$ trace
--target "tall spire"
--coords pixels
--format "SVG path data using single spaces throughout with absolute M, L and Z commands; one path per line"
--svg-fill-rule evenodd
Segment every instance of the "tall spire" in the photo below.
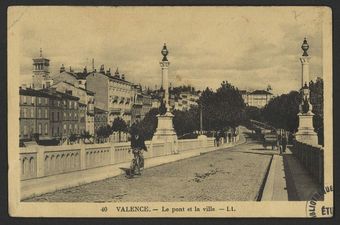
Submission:
M 40 48 L 40 57 L 42 57 L 42 48 Z

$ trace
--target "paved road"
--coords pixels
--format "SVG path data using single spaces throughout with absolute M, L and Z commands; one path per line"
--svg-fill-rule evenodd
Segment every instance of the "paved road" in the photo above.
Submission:
M 96 182 L 54 192 L 45 194 L 40 196 L 24 200 L 27 201 L 75 202 L 114 202 L 137 201 L 157 202 L 162 201 L 243 201 L 256 200 L 258 194 L 270 161 L 272 156 L 270 152 L 263 150 L 262 146 L 254 141 L 247 139 L 246 143 L 237 146 L 208 153 L 195 157 L 147 169 L 143 173 L 141 177 L 130 179 L 125 178 L 123 175 Z

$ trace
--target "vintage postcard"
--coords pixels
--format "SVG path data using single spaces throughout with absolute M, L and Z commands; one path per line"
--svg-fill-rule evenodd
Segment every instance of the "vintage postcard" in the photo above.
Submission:
M 332 10 L 326 7 L 121 7 L 13 6 L 8 8 L 8 105 L 9 213 L 15 217 L 333 217 L 333 162 L 332 77 Z

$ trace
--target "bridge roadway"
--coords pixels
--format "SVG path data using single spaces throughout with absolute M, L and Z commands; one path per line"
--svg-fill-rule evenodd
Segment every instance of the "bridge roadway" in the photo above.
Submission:
M 146 201 L 150 202 L 167 201 L 242 201 L 257 200 L 262 185 L 272 157 L 273 151 L 269 150 L 264 150 L 261 144 L 251 139 L 247 138 L 247 142 L 236 146 L 207 153 L 194 157 L 143 170 L 142 176 L 131 179 L 128 179 L 123 175 L 118 176 L 76 187 L 61 190 L 24 200 L 26 201 L 73 202 L 117 202 Z

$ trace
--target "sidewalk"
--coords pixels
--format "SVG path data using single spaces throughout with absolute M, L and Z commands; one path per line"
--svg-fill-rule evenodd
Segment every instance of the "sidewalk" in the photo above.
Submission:
M 101 180 L 116 176 L 123 174 L 123 172 L 120 167 L 126 168 L 130 166 L 130 161 L 129 162 L 116 164 L 79 171 L 68 173 L 44 177 L 43 178 L 21 181 L 21 199 L 27 198 L 62 189 L 78 186 L 83 184 Z M 245 139 L 241 134 L 238 142 L 231 144 L 227 144 L 217 147 L 212 147 L 204 149 L 196 149 L 192 150 L 184 151 L 178 154 L 173 155 L 169 155 L 150 158 L 145 159 L 145 168 L 149 168 L 184 159 L 197 156 L 220 149 L 228 148 L 245 142 Z
M 307 171 L 295 157 L 289 149 L 287 149 L 286 153 L 282 155 L 277 154 L 279 153 L 274 153 L 273 157 L 267 178 L 263 192 L 261 201 L 304 201 L 309 200 L 314 193 L 318 191 L 319 187 L 318 183 L 314 181 Z

